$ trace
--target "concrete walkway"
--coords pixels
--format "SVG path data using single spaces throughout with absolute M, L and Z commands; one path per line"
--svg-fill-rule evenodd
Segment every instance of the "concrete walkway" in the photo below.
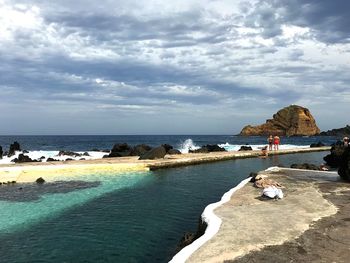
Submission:
M 284 198 L 279 200 L 266 199 L 261 197 L 262 189 L 254 187 L 252 182 L 247 184 L 232 195 L 231 200 L 218 208 L 214 211 L 217 216 L 222 219 L 222 224 L 217 234 L 191 255 L 187 262 L 230 262 L 237 258 L 239 262 L 310 262 L 307 257 L 299 257 L 300 261 L 294 261 L 292 256 L 283 261 L 285 249 L 276 257 L 273 252 L 267 255 L 259 251 L 264 251 L 264 248 L 274 246 L 278 247 L 287 242 L 295 240 L 311 227 L 313 223 L 323 218 L 337 214 L 339 208 L 324 196 L 330 193 L 320 191 L 321 185 L 328 185 L 337 186 L 339 191 L 347 190 L 350 194 L 350 185 L 339 182 L 339 177 L 336 172 L 311 171 L 282 168 L 277 172 L 260 172 L 283 185 Z M 311 239 L 304 243 L 313 244 L 316 240 Z M 350 249 L 344 258 L 350 256 Z M 313 236 L 314 239 L 323 238 L 319 236 Z M 325 249 L 319 246 L 319 250 Z M 348 230 L 348 240 L 350 235 Z

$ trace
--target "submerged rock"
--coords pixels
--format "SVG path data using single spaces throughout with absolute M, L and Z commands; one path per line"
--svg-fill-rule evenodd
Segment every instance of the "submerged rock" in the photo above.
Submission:
M 1 146 L 0 147 L 0 159 L 2 159 L 3 155 L 3 150 Z
M 15 155 L 16 150 L 17 151 L 21 151 L 20 146 L 20 145 L 16 140 L 14 143 L 10 145 L 10 148 L 8 153 L 7 156 L 10 157 L 14 155 Z
M 166 156 L 166 151 L 164 147 L 163 146 L 159 146 L 159 147 L 154 148 L 140 156 L 139 160 L 154 159 L 159 159 L 164 158 L 165 154 Z
M 40 178 L 36 179 L 36 183 L 38 184 L 42 184 L 46 182 L 45 181 L 41 176 Z
M 273 115 L 273 119 L 268 119 L 265 124 L 254 126 L 249 125 L 244 127 L 239 135 L 248 136 L 266 136 L 270 135 L 289 136 L 304 136 L 302 135 L 310 136 L 317 135 L 320 131 L 316 124 L 315 120 L 308 109 L 300 106 L 295 105 L 291 105 L 280 110 L 275 114 Z
M 0 187 L 0 200 L 6 201 L 27 202 L 35 201 L 40 199 L 43 195 L 47 194 L 62 193 L 66 193 L 70 192 L 99 186 L 101 183 L 97 181 L 93 182 L 77 181 L 58 181 L 56 182 L 45 182 L 44 184 L 36 183 L 30 183 L 16 184 L 11 187 Z

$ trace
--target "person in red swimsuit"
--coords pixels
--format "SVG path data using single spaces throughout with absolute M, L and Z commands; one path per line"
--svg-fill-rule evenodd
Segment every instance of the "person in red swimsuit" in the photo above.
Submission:
M 279 150 L 280 139 L 279 136 L 275 135 L 277 136 L 274 136 L 274 150 Z

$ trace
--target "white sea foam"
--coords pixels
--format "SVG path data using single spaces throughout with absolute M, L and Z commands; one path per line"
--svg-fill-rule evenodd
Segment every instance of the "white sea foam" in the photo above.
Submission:
M 192 139 L 188 139 L 184 141 L 180 146 L 179 152 L 180 151 L 182 153 L 188 153 L 190 149 L 191 150 L 195 150 L 200 148 L 200 146 L 196 145 L 193 141 Z
M 78 160 L 82 158 L 83 158 L 87 160 L 97 159 L 101 159 L 103 156 L 107 154 L 108 153 L 102 152 L 90 151 L 88 152 L 89 156 L 83 156 L 75 157 L 63 155 L 64 156 L 58 156 L 59 151 L 29 151 L 28 153 L 24 153 L 24 154 L 24 155 L 28 156 L 33 160 L 38 160 L 42 157 L 44 157 L 44 159 L 42 159 L 42 162 L 46 162 L 48 158 L 53 158 L 57 160 L 63 161 L 69 158 L 74 160 Z M 10 162 L 13 160 L 18 157 L 19 153 L 20 154 L 24 152 L 20 151 L 17 151 L 12 157 L 3 156 L 3 159 L 0 159 L 0 164 L 14 164 L 14 162 Z M 85 152 L 78 152 L 76 153 L 82 154 Z

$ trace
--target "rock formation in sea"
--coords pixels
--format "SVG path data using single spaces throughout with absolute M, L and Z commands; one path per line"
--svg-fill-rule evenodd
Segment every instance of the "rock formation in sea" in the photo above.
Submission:
M 346 125 L 346 126 L 342 128 L 334 129 L 326 131 L 321 132 L 319 135 L 326 136 L 340 136 L 338 137 L 350 136 L 350 125 Z
M 164 157 L 166 154 L 167 153 L 165 148 L 163 146 L 159 146 L 159 147 L 154 148 L 140 156 L 139 160 L 155 159 L 159 159 L 164 158 Z
M 144 144 L 139 144 L 141 145 L 137 145 L 132 148 L 130 155 L 133 156 L 140 156 L 147 152 L 148 151 L 149 151 L 153 148 L 148 145 Z
M 17 151 L 21 151 L 20 146 L 20 145 L 16 140 L 14 143 L 10 145 L 10 148 L 8 153 L 8 157 L 10 157 L 14 155 L 15 155 L 16 150 Z
M 22 154 L 19 154 L 18 158 L 13 159 L 12 162 L 18 163 L 33 162 L 39 162 L 42 160 L 34 160 L 32 159 L 28 156 L 21 153 Z
M 0 147 L 0 159 L 2 159 L 3 155 L 3 150 L 1 146 Z
M 280 110 L 275 114 L 273 115 L 273 119 L 268 119 L 263 125 L 253 126 L 249 125 L 244 127 L 239 135 L 248 136 L 266 136 L 270 135 L 289 136 L 311 136 L 319 134 L 320 130 L 317 126 L 315 120 L 308 109 L 297 105 L 291 105 Z
M 205 145 L 198 149 L 194 150 L 189 150 L 189 153 L 204 153 L 215 152 L 219 152 L 226 151 L 225 148 L 219 146 L 219 145 L 214 144 L 212 145 L 208 144 L 206 145 Z
M 82 155 L 80 154 L 75 152 L 69 151 L 59 151 L 58 155 L 56 156 L 66 156 L 79 157 Z
M 243 147 L 242 145 L 238 151 L 252 151 L 253 150 L 251 146 L 248 145 L 244 145 Z

